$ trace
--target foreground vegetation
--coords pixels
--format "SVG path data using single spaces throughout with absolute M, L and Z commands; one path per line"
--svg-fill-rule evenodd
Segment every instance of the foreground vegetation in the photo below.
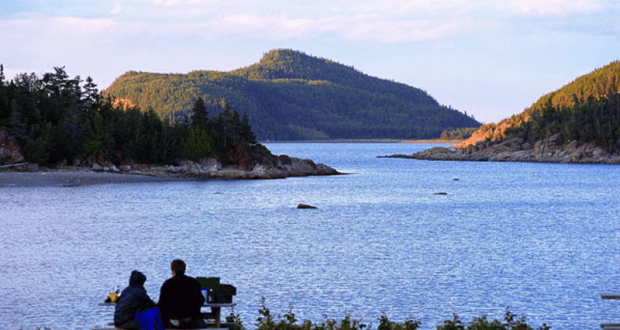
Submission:
M 263 297 L 259 316 L 255 323 L 255 330 L 370 330 L 374 329 L 372 323 L 364 323 L 358 320 L 353 319 L 348 315 L 341 320 L 330 319 L 326 317 L 326 320 L 320 323 L 314 323 L 309 320 L 305 320 L 300 323 L 291 309 L 282 316 L 280 315 L 274 316 L 266 306 Z M 475 317 L 469 322 L 465 322 L 459 318 L 458 314 L 453 314 L 453 318 L 448 320 L 444 320 L 441 324 L 436 326 L 436 330 L 550 330 L 551 327 L 543 323 L 540 327 L 534 328 L 530 325 L 526 323 L 526 316 L 519 316 L 511 312 L 507 306 L 503 320 L 494 319 L 490 320 L 484 315 L 480 317 Z M 377 330 L 418 330 L 422 324 L 418 319 L 408 319 L 401 322 L 392 321 L 384 314 L 378 320 Z M 230 330 L 246 330 L 247 328 L 243 323 L 239 314 L 233 312 L 225 318 L 227 322 L 235 325 L 230 326 Z M 51 328 L 45 327 L 38 327 L 34 330 L 52 330 Z
M 259 63 L 229 72 L 211 71 L 194 71 L 187 74 L 162 74 L 130 71 L 122 75 L 104 92 L 144 109 L 153 108 L 160 117 L 165 117 L 173 122 L 190 112 L 195 99 L 202 97 L 210 114 L 223 111 L 227 102 L 235 108 L 246 111 L 259 140 L 316 140 L 339 139 L 429 139 L 439 137 L 443 130 L 451 130 L 466 127 L 478 127 L 482 124 L 466 114 L 440 104 L 423 90 L 400 83 L 368 76 L 348 66 L 288 49 L 276 49 L 265 54 Z
M 224 111 L 214 114 L 209 114 L 202 98 L 196 98 L 191 112 L 182 120 L 172 122 L 166 118 L 159 117 L 153 109 L 142 110 L 135 106 L 129 108 L 110 97 L 101 97 L 91 77 L 82 82 L 79 76 L 71 79 L 63 68 L 54 68 L 54 72 L 39 77 L 34 74 L 21 74 L 10 81 L 6 81 L 0 64 L 0 127 L 7 139 L 16 141 L 23 151 L 27 161 L 44 166 L 53 166 L 83 163 L 92 157 L 101 158 L 114 163 L 132 162 L 152 164 L 170 164 L 183 159 L 198 160 L 205 157 L 213 157 L 225 164 L 242 164 L 250 161 L 250 155 L 265 155 L 270 154 L 266 148 L 258 143 L 246 115 L 242 116 L 228 105 L 224 104 Z M 0 166 L 7 160 L 0 158 Z
M 300 324 L 292 310 L 288 311 L 283 317 L 279 315 L 274 317 L 271 312 L 264 304 L 264 300 L 255 324 L 255 330 L 356 330 L 373 329 L 373 323 L 366 324 L 354 319 L 347 315 L 342 320 L 328 319 L 318 324 L 313 323 L 309 320 L 305 320 Z M 471 322 L 464 322 L 455 313 L 452 319 L 444 321 L 435 328 L 438 330 L 534 330 L 532 326 L 527 324 L 525 316 L 518 316 L 506 308 L 503 320 L 488 320 L 487 316 L 474 317 Z M 378 320 L 377 330 L 414 330 L 419 329 L 421 325 L 421 321 L 414 319 L 408 319 L 401 322 L 390 321 L 386 315 L 382 315 Z M 227 317 L 227 321 L 233 323 L 237 323 L 239 326 L 233 326 L 232 330 L 245 330 L 246 328 L 241 321 L 239 315 L 232 314 Z M 538 330 L 548 330 L 552 328 L 544 324 L 536 328 Z

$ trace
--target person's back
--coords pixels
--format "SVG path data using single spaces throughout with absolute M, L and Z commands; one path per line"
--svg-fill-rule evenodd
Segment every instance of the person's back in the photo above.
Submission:
M 173 277 L 165 281 L 161 288 L 158 306 L 160 308 L 162 317 L 164 324 L 175 326 L 194 327 L 207 326 L 202 318 L 200 309 L 205 300 L 201 290 L 201 286 L 196 279 L 185 275 L 185 263 L 181 260 L 174 260 L 171 265 Z
M 146 280 L 146 276 L 135 269 L 130 275 L 129 286 L 124 289 L 121 294 L 119 299 L 116 304 L 114 316 L 114 325 L 119 328 L 128 329 L 136 329 L 139 327 L 135 317 L 137 310 L 143 311 L 155 307 L 155 303 L 149 298 L 146 291 L 143 286 Z

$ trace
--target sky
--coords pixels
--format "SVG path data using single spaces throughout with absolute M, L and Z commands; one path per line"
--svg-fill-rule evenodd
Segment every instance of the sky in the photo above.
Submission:
M 521 112 L 543 95 L 560 88 L 577 78 L 620 58 L 620 0 L 282 0 L 0 0 L 0 61 L 9 80 L 21 73 L 42 74 L 64 66 L 69 76 L 92 77 L 100 90 L 107 88 L 117 77 L 129 70 L 168 73 L 185 73 L 195 70 L 229 71 L 256 63 L 271 49 L 288 48 L 351 66 L 366 74 L 403 83 L 425 90 L 439 102 L 471 115 L 483 123 L 495 122 Z

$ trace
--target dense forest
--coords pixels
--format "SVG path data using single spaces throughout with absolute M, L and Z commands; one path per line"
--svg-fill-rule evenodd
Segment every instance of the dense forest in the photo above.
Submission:
M 135 106 L 131 107 L 121 104 L 110 97 L 102 97 L 90 76 L 83 82 L 79 76 L 71 79 L 63 68 L 54 68 L 54 72 L 38 77 L 34 74 L 21 74 L 8 82 L 4 76 L 3 68 L 0 64 L 0 131 L 4 131 L 7 139 L 14 139 L 22 149 L 27 160 L 45 166 L 80 163 L 91 157 L 100 157 L 117 164 L 128 162 L 155 164 L 170 164 L 181 159 L 198 160 L 205 157 L 213 157 L 225 164 L 241 164 L 248 162 L 252 154 L 270 154 L 266 148 L 258 143 L 246 115 L 241 115 L 229 105 L 224 104 L 224 110 L 216 114 L 208 113 L 203 99 L 196 98 L 187 121 L 172 122 L 157 115 L 153 109 L 142 110 Z M 6 160 L 0 159 L 0 165 Z
M 175 122 L 184 120 L 198 97 L 203 98 L 209 113 L 223 112 L 227 103 L 247 113 L 249 120 L 259 140 L 301 140 L 379 138 L 437 138 L 445 130 L 480 126 L 479 122 L 463 113 L 442 105 L 422 90 L 402 84 L 369 76 L 350 67 L 325 59 L 313 57 L 300 52 L 286 49 L 278 49 L 265 54 L 259 63 L 229 72 L 205 71 L 194 71 L 187 74 L 162 74 L 139 72 L 127 72 L 117 79 L 105 92 L 131 105 L 135 104 L 144 109 L 152 108 L 161 117 Z
M 606 148 L 611 152 L 620 149 L 620 104 L 619 100 L 620 84 L 620 61 L 615 61 L 590 73 L 577 78 L 572 82 L 557 90 L 541 97 L 530 107 L 522 112 L 500 122 L 487 124 L 479 128 L 472 139 L 471 144 L 477 140 L 498 140 L 515 137 L 521 137 L 531 142 L 543 139 L 560 132 L 565 143 L 575 140 L 583 142 L 591 142 Z
M 449 130 L 444 130 L 441 134 L 439 138 L 439 139 L 444 140 L 463 140 L 468 138 L 472 136 L 472 134 L 480 127 L 469 127 L 465 128 L 461 128 L 448 131 Z
M 605 148 L 608 152 L 613 153 L 620 151 L 620 94 L 610 92 L 609 96 L 591 97 L 585 102 L 579 102 L 572 106 L 565 108 L 554 107 L 550 101 L 541 111 L 533 111 L 529 120 L 518 126 L 508 128 L 505 132 L 505 139 L 520 137 L 529 142 L 534 142 L 556 134 L 561 134 L 562 140 L 566 142 L 574 141 L 590 142 Z

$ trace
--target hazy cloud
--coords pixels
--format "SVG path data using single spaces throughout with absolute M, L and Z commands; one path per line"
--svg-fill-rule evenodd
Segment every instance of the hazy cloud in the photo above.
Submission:
M 566 73 L 547 85 L 534 90 L 550 91 L 554 85 L 576 77 L 566 68 L 599 67 L 619 57 L 620 0 L 342 0 L 336 1 L 316 0 L 22 0 L 15 2 L 0 1 L 0 46 L 0 60 L 8 77 L 15 72 L 39 72 L 67 64 L 68 72 L 82 72 L 92 76 L 104 87 L 126 70 L 141 70 L 186 72 L 195 69 L 230 69 L 253 63 L 264 52 L 275 47 L 289 47 L 374 70 L 370 74 L 404 81 L 416 77 L 411 83 L 434 88 L 442 100 L 457 106 L 468 102 L 450 98 L 454 93 L 448 79 L 478 79 L 486 81 L 498 76 L 543 81 L 553 72 Z M 484 98 L 485 92 L 483 87 L 480 95 L 471 97 Z M 522 90 L 531 86 L 514 87 Z
M 517 1 L 511 1 L 510 6 L 516 13 L 528 16 L 543 17 L 567 17 L 576 15 L 581 16 L 587 15 L 601 11 L 604 7 L 600 1 L 590 0 L 547 0 L 543 1 L 537 0 L 519 0 Z

